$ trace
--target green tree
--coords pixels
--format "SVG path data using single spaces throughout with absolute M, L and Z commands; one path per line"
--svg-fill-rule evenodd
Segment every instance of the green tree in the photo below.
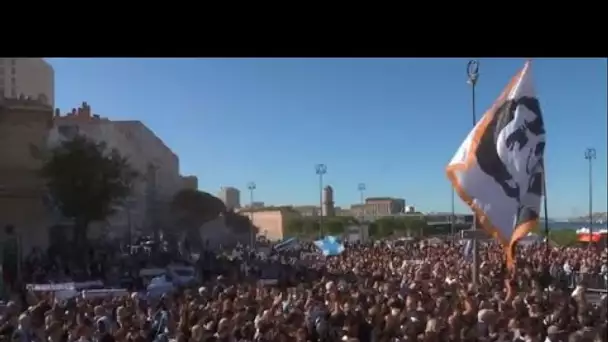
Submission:
M 92 141 L 83 136 L 77 136 L 73 139 L 65 141 L 51 150 L 45 157 L 41 173 L 45 180 L 47 189 L 63 216 L 74 219 L 74 241 L 77 246 L 86 246 L 89 224 L 94 221 L 103 220 L 112 214 L 117 206 L 121 204 L 128 197 L 137 174 L 130 166 L 127 159 L 121 156 L 116 149 L 109 150 L 105 143 Z
M 381 238 L 379 231 L 378 225 L 374 222 L 370 222 L 368 225 L 368 232 L 370 237 L 374 239 L 378 239 Z
M 320 233 L 320 226 L 318 218 L 314 218 L 308 217 L 303 219 L 302 234 L 302 235 L 307 237 L 310 238 L 318 238 Z
M 199 228 L 204 224 L 217 218 L 226 211 L 225 203 L 218 198 L 206 192 L 193 189 L 182 189 L 175 194 L 171 203 L 171 211 L 175 221 L 177 230 L 176 234 L 182 242 L 190 248 L 198 249 L 203 247 L 203 241 L 200 235 Z
M 429 227 L 426 220 L 423 216 L 410 216 L 406 217 L 403 217 L 405 227 L 406 231 L 408 231 L 410 236 L 416 235 L 421 237 L 427 235 Z
M 327 235 L 336 235 L 336 236 L 344 234 L 345 229 L 346 225 L 346 220 L 343 219 L 338 217 L 334 217 L 336 218 L 329 218 L 323 222 L 324 228 L 324 233 Z
M 390 236 L 396 231 L 397 227 L 397 223 L 395 219 L 391 217 L 383 217 L 375 221 L 377 228 L 376 227 L 376 232 L 379 238 L 382 238 Z
M 251 233 L 252 229 L 257 235 L 258 228 L 254 226 L 250 218 L 250 216 L 237 213 L 233 211 L 228 211 L 224 213 L 226 223 L 234 233 L 238 234 L 242 234 Z
M 218 198 L 206 192 L 192 189 L 182 189 L 175 194 L 171 203 L 171 210 L 178 224 L 182 228 L 198 228 L 205 223 L 215 219 L 225 212 L 226 208 L 223 202 Z
M 291 218 L 290 218 L 285 222 L 284 233 L 285 236 L 294 237 L 298 237 L 303 235 L 304 231 L 304 221 L 299 217 L 293 217 Z
M 378 226 L 378 232 L 380 236 L 385 237 L 392 235 L 397 231 L 399 230 L 399 223 L 395 218 L 391 217 L 383 217 L 375 221 Z

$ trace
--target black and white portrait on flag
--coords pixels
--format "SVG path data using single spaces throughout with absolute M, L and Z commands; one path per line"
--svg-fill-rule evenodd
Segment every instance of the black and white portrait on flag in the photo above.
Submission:
M 483 116 L 459 147 L 447 167 L 447 175 L 458 194 L 478 215 L 481 226 L 504 245 L 511 245 L 514 241 L 523 236 L 537 224 L 544 184 L 545 128 L 539 102 L 536 96 L 531 78 L 530 63 L 526 64 L 507 86 L 490 110 Z
M 501 186 L 505 195 L 516 200 L 519 205 L 513 224 L 516 226 L 539 217 L 539 205 L 543 190 L 545 135 L 544 124 L 539 102 L 536 97 L 522 96 L 512 99 L 507 99 L 496 111 L 490 123 L 482 136 L 476 152 L 477 161 L 481 170 L 490 176 Z

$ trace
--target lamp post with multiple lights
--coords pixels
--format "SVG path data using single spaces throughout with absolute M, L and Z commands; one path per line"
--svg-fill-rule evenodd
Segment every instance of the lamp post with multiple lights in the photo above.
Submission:
M 476 60 L 470 60 L 467 65 L 467 82 L 471 87 L 471 101 L 472 123 L 474 128 L 477 122 L 476 113 L 476 87 L 479 77 L 479 62 Z M 472 253 L 473 261 L 472 276 L 473 284 L 476 286 L 478 283 L 479 265 L 479 252 L 478 248 L 477 237 L 475 236 L 471 239 L 472 247 Z M 474 232 L 478 229 L 477 224 L 477 219 L 474 214 L 473 220 L 473 224 L 472 229 Z
M 589 209 L 588 207 L 589 213 L 588 211 L 589 219 L 589 232 L 590 242 L 592 241 L 593 235 L 593 193 L 593 185 L 592 168 L 593 160 L 596 159 L 596 152 L 595 148 L 586 148 L 584 156 L 588 163 L 588 203 Z

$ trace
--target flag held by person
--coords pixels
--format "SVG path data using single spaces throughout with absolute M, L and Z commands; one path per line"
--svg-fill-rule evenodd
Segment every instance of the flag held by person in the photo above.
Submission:
M 460 198 L 469 205 L 477 216 L 479 225 L 503 245 L 507 254 L 507 264 L 511 269 L 514 265 L 513 249 L 518 240 L 527 235 L 530 230 L 538 224 L 541 201 L 543 190 L 545 139 L 545 129 L 539 102 L 532 83 L 531 66 L 529 60 L 524 66 L 512 79 L 492 106 L 478 122 L 460 146 L 447 167 L 447 176 Z
M 275 250 L 279 252 L 289 250 L 291 249 L 295 249 L 299 248 L 299 242 L 297 238 L 293 237 L 282 241 L 282 242 L 277 243 L 274 247 Z

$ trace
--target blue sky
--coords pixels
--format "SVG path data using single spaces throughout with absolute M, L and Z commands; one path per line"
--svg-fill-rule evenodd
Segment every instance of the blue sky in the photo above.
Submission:
M 318 181 L 314 169 L 315 163 L 326 163 L 328 171 L 324 183 L 334 186 L 336 203 L 343 206 L 359 201 L 358 183 L 366 183 L 366 196 L 399 196 L 423 211 L 449 211 L 451 190 L 445 175 L 445 166 L 471 127 L 470 87 L 466 83 L 466 59 L 49 59 L 55 69 L 57 106 L 65 111 L 87 100 L 94 112 L 113 119 L 137 119 L 149 126 L 179 155 L 182 174 L 197 174 L 201 190 L 216 193 L 220 186 L 235 186 L 244 190 L 248 181 L 257 182 L 256 199 L 271 204 L 316 204 L 318 200 Z M 606 211 L 607 99 L 607 59 L 540 59 L 533 62 L 533 74 L 545 117 L 547 132 L 547 171 L 550 218 L 586 214 L 588 206 L 587 164 L 583 157 L 585 148 L 596 147 L 597 159 L 594 163 L 594 206 L 597 211 Z M 523 65 L 524 59 L 480 59 L 477 110 L 480 115 L 488 108 L 507 82 Z M 457 198 L 457 211 L 466 212 L 465 206 Z

